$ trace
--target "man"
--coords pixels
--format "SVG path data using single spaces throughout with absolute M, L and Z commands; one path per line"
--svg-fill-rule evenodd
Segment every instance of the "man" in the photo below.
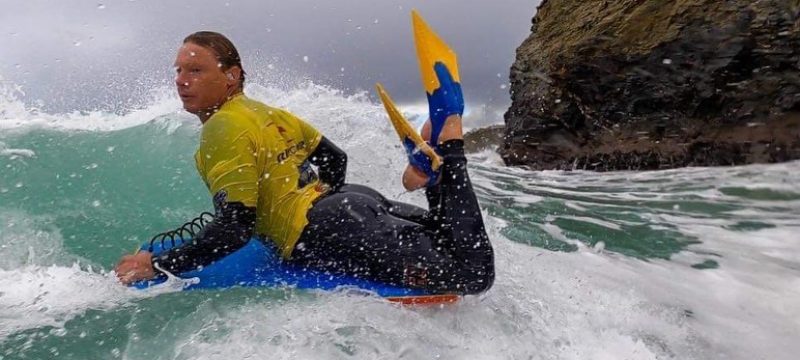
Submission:
M 191 242 L 156 257 L 145 251 L 123 257 L 115 270 L 119 279 L 125 284 L 158 276 L 156 269 L 177 274 L 205 266 L 241 248 L 254 236 L 274 243 L 285 261 L 319 270 L 343 273 L 396 285 L 424 289 L 438 293 L 478 293 L 490 288 L 494 278 L 493 253 L 466 170 L 460 116 L 463 110 L 461 95 L 443 107 L 440 103 L 432 113 L 432 122 L 426 125 L 426 137 L 437 139 L 436 146 L 445 163 L 437 173 L 432 171 L 429 158 L 409 153 L 411 163 L 404 173 L 403 182 L 409 190 L 426 186 L 430 211 L 405 204 L 389 201 L 372 189 L 358 185 L 345 184 L 346 154 L 311 126 L 289 113 L 247 98 L 243 93 L 245 75 L 238 52 L 230 41 L 219 33 L 199 32 L 186 37 L 175 61 L 177 89 L 185 109 L 199 118 L 203 124 L 200 145 L 196 155 L 197 168 L 213 197 L 216 216 Z M 446 80 L 449 70 L 440 67 L 437 71 Z M 308 163 L 318 166 L 319 176 L 309 169 Z

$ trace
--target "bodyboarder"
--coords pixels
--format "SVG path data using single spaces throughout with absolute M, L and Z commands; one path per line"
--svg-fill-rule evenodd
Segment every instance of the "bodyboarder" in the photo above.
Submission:
M 417 134 L 397 127 L 410 161 L 403 175 L 403 185 L 410 190 L 425 188 L 429 210 L 389 200 L 369 187 L 345 183 L 347 155 L 309 124 L 290 113 L 248 98 L 243 92 L 245 73 L 237 50 L 225 36 L 213 32 L 197 32 L 186 37 L 175 60 L 176 86 L 185 110 L 197 116 L 203 125 L 198 149 L 195 158 L 198 171 L 213 197 L 214 219 L 186 244 L 156 256 L 146 251 L 123 257 L 114 270 L 124 284 L 156 277 L 162 272 L 177 274 L 206 266 L 241 248 L 253 237 L 272 243 L 285 261 L 299 266 L 443 294 L 477 294 L 490 288 L 494 279 L 494 254 L 467 171 L 462 128 L 463 98 L 455 60 L 432 58 L 420 61 L 429 102 L 430 118 L 423 128 L 423 142 Z M 400 114 L 380 86 L 379 93 L 394 122 Z M 415 30 L 430 31 L 415 13 Z M 432 41 L 441 41 L 431 31 Z

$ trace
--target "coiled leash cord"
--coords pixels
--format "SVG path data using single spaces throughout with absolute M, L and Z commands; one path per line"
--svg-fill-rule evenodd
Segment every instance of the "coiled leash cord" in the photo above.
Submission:
M 185 223 L 180 227 L 175 230 L 165 232 L 154 236 L 150 241 L 148 251 L 153 252 L 154 244 L 158 241 L 160 241 L 161 247 L 164 248 L 165 241 L 169 240 L 171 243 L 171 247 L 176 247 L 176 240 L 181 243 L 188 238 L 192 238 L 198 233 L 210 222 L 214 219 L 214 215 L 208 212 L 203 212 L 197 217 Z

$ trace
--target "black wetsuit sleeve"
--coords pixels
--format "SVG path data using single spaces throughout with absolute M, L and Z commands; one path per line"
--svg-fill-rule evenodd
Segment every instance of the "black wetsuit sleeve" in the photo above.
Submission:
M 255 208 L 246 207 L 241 203 L 235 202 L 226 204 L 218 209 L 216 217 L 203 228 L 189 243 L 170 250 L 158 256 L 154 256 L 152 260 L 155 269 L 158 273 L 158 267 L 173 274 L 179 274 L 206 266 L 232 253 L 246 245 L 254 233 L 256 215 Z
M 324 136 L 320 142 L 314 151 L 310 155 L 309 160 L 312 164 L 317 166 L 319 170 L 319 176 L 321 181 L 331 186 L 334 191 L 340 188 L 345 182 L 347 163 L 347 154 Z

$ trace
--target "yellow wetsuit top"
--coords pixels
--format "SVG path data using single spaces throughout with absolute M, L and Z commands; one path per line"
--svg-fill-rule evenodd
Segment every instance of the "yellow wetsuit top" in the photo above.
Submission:
M 275 243 L 284 258 L 288 258 L 308 221 L 306 215 L 315 200 L 322 195 L 324 188 L 316 179 L 300 188 L 299 181 L 301 174 L 300 168 L 322 140 L 322 135 L 309 124 L 284 110 L 273 108 L 240 94 L 231 99 L 206 121 L 202 128 L 200 145 L 195 156 L 198 171 L 215 200 L 221 196 L 229 203 L 241 202 L 245 207 L 256 207 L 256 234 L 267 237 Z

